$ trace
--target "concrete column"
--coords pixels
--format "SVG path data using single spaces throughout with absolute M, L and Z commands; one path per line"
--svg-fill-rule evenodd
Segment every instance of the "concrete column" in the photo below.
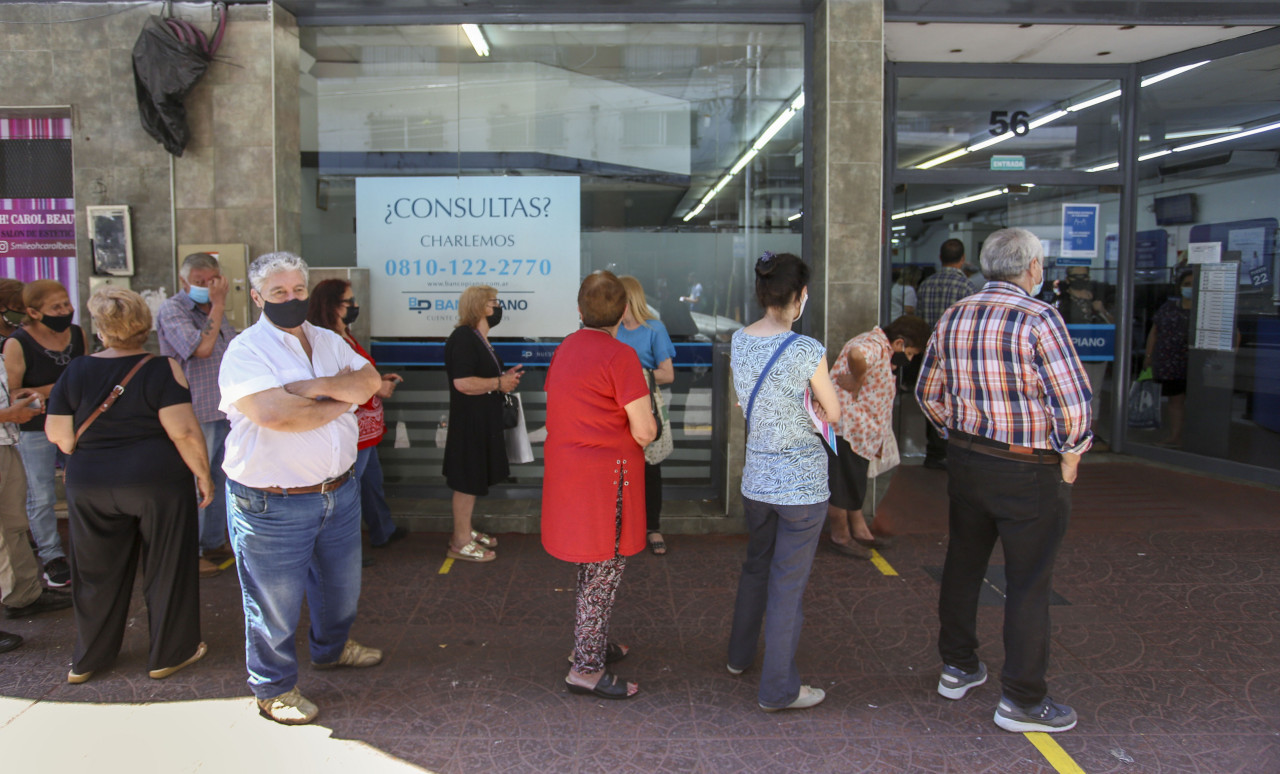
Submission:
M 810 303 L 816 303 L 814 334 L 835 354 L 846 340 L 877 325 L 879 314 L 882 213 L 882 172 L 884 81 L 883 0 L 825 0 L 816 12 L 814 42 L 814 92 L 805 104 L 813 110 L 813 195 L 811 224 L 815 281 Z

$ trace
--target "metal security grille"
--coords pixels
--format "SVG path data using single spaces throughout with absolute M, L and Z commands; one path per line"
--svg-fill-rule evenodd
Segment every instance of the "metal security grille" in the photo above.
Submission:
M 0 198 L 31 198 L 40 199 L 73 197 L 73 182 L 71 140 L 67 139 L 0 139 Z

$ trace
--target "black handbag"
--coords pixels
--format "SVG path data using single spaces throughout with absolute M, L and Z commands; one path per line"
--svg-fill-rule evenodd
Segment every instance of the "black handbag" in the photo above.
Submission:
M 519 406 L 514 396 L 510 393 L 504 393 L 502 396 L 502 421 L 504 429 L 512 429 L 518 426 L 519 422 Z

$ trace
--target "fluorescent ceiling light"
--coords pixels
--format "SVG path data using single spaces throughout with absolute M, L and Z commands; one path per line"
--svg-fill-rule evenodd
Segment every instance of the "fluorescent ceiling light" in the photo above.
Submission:
M 486 39 L 478 24 L 461 24 L 462 29 L 470 41 L 477 55 L 482 57 L 486 57 L 490 55 L 490 48 Z
M 1119 167 L 1118 161 L 1116 161 L 1090 168 L 1085 171 L 1090 172 L 1098 172 L 1111 170 Z
M 915 169 L 928 169 L 967 154 L 970 150 L 964 147 L 946 154 L 925 162 L 916 166 Z
M 1165 134 L 1163 140 L 1185 139 L 1199 137 L 1220 135 L 1243 131 L 1243 127 L 1237 126 L 1227 127 L 1183 131 L 1179 132 L 1170 132 Z M 1151 136 L 1149 135 L 1140 135 L 1139 142 L 1151 142 Z
M 803 212 L 798 212 L 786 218 L 788 222 L 792 222 L 802 217 Z
M 1033 121 L 1028 126 L 1028 130 L 1035 129 L 1052 122 L 1068 114 L 1067 110 L 1059 110 L 1054 112 Z
M 1166 149 L 1146 154 L 1138 157 L 1139 162 L 1145 161 L 1173 153 L 1171 150 Z
M 1177 68 L 1145 78 L 1141 82 L 1141 87 L 1146 87 L 1189 71 L 1209 63 L 1210 59 L 1196 63 Z
M 757 139 L 753 144 L 752 148 L 758 151 L 764 147 L 791 119 L 796 113 L 796 109 L 788 107 L 784 112 L 779 115 Z
M 1115 90 L 1077 104 L 1069 106 L 1065 109 L 1069 112 L 1076 112 L 1117 98 L 1121 96 L 1121 90 Z
M 1280 128 L 1280 122 L 1277 122 L 1232 134 L 1218 137 L 1208 140 L 1179 147 L 1173 149 L 1173 152 L 1182 152 L 1212 145 L 1219 143 L 1238 139 L 1274 130 Z
M 915 209 L 893 214 L 890 220 L 896 220 L 917 215 L 930 213 L 1008 193 L 1009 188 L 994 189 L 984 192 Z M 905 229 L 905 226 L 893 226 L 893 230 Z
M 687 222 L 689 221 L 703 211 L 705 204 L 700 202 L 696 207 L 683 217 L 683 222 Z
M 803 108 L 805 104 L 805 96 L 802 91 L 793 101 L 791 105 L 791 109 L 797 111 Z
M 730 176 L 736 175 L 754 158 L 758 155 L 759 150 L 753 147 L 746 152 L 734 165 L 729 172 Z
M 905 225 L 902 225 L 898 226 L 892 226 L 892 231 L 905 231 L 907 227 Z
M 1011 131 L 1006 131 L 1005 133 L 991 138 L 984 141 L 968 147 L 966 151 L 974 152 L 1011 139 L 1017 135 Z
M 962 198 L 951 201 L 949 206 L 957 206 L 982 200 L 1007 193 L 1008 188 L 996 189 Z

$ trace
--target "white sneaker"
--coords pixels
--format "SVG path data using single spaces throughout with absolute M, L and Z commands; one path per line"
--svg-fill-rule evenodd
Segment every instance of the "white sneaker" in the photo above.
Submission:
M 301 695 L 299 689 L 295 687 L 286 693 L 269 699 L 258 699 L 257 703 L 261 714 L 279 723 L 287 725 L 300 725 L 309 723 L 316 719 L 319 712 L 318 707 Z
M 776 712 L 781 710 L 794 709 L 802 709 L 809 708 L 821 703 L 825 698 L 825 691 L 821 689 L 811 687 L 803 684 L 796 699 L 788 705 L 781 707 L 769 707 L 762 704 L 759 705 L 762 710 L 768 712 Z

